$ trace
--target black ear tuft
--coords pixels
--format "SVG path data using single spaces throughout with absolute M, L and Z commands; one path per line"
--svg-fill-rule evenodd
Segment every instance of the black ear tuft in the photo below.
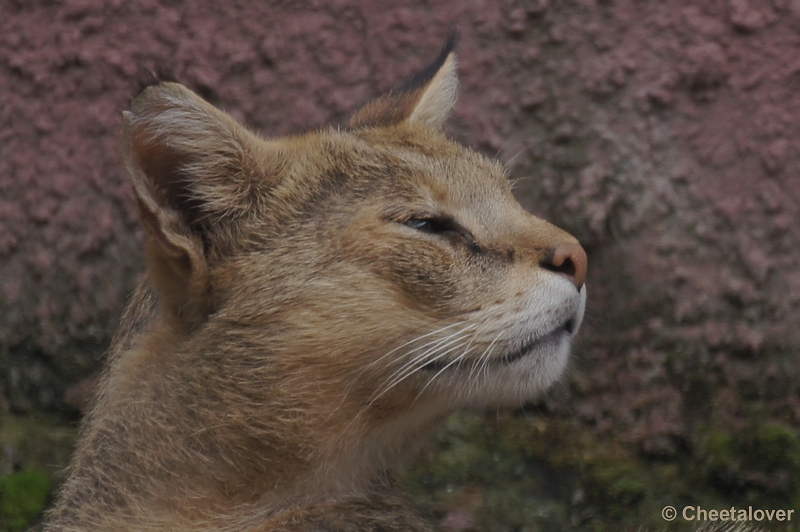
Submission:
M 174 74 L 172 69 L 163 64 L 158 64 L 151 68 L 140 66 L 137 71 L 134 89 L 134 92 L 130 99 L 131 101 L 148 87 L 167 81 L 172 82 L 178 82 Z
M 407 81 L 396 87 L 390 92 L 394 93 L 413 92 L 427 85 L 443 66 L 447 59 L 453 52 L 458 43 L 460 35 L 458 29 L 454 27 L 445 45 L 437 58 Z
M 425 67 L 411 79 L 387 93 L 369 102 L 351 116 L 347 126 L 354 129 L 366 127 L 387 127 L 397 125 L 404 122 L 424 124 L 439 130 L 455 104 L 458 90 L 458 79 L 456 73 L 456 59 L 453 50 L 457 41 L 458 34 L 454 31 L 436 60 Z

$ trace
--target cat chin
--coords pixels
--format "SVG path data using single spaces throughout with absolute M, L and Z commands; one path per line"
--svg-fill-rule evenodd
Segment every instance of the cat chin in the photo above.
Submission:
M 444 378 L 437 378 L 437 393 L 448 398 L 454 407 L 478 408 L 491 407 L 517 407 L 534 399 L 559 379 L 564 372 L 568 362 L 571 342 L 569 335 L 561 333 L 534 347 L 528 352 L 512 361 L 504 362 L 499 358 L 480 367 L 465 364 Z

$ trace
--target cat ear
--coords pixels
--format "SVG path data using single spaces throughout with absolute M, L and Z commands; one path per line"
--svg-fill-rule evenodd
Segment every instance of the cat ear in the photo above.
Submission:
M 248 209 L 256 188 L 268 185 L 258 163 L 267 144 L 232 119 L 180 84 L 163 82 L 148 87 L 131 102 L 130 110 L 123 113 L 122 158 L 131 177 L 142 222 L 147 232 L 146 246 L 149 278 L 168 306 L 179 316 L 191 321 L 204 313 L 203 304 L 207 283 L 207 253 Z
M 390 126 L 404 122 L 425 124 L 433 128 L 440 129 L 450 113 L 456 101 L 459 83 L 456 73 L 456 58 L 453 51 L 456 41 L 455 35 L 449 41 L 437 59 L 404 84 L 394 89 L 387 94 L 368 103 L 353 115 L 348 124 L 351 128 Z

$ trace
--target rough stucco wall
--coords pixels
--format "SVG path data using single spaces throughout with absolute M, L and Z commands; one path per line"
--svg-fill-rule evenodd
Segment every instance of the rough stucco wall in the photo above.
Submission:
M 800 416 L 797 354 L 800 338 L 800 162 L 795 139 L 800 138 L 800 1 L 727 0 L 651 2 L 624 0 L 430 2 L 406 0 L 388 5 L 365 1 L 299 2 L 192 2 L 191 9 L 178 0 L 28 2 L 17 0 L 0 5 L 0 397 L 15 411 L 62 408 L 64 388 L 94 370 L 141 265 L 140 240 L 130 190 L 115 149 L 121 115 L 140 65 L 168 64 L 178 78 L 239 119 L 269 135 L 289 133 L 343 118 L 354 107 L 410 74 L 435 55 L 455 22 L 460 26 L 461 97 L 449 126 L 454 137 L 507 162 L 526 207 L 577 234 L 590 252 L 588 321 L 568 385 L 555 394 L 552 408 L 595 429 L 636 444 L 644 454 L 673 454 L 687 442 L 697 418 L 711 416 L 746 425 L 749 403 L 759 402 L 760 415 L 797 426 Z
M 16 410 L 60 407 L 65 386 L 92 371 L 110 338 L 128 293 L 142 264 L 139 231 L 128 183 L 116 152 L 120 115 L 131 95 L 140 66 L 165 65 L 177 77 L 243 121 L 269 134 L 282 134 L 315 127 L 341 116 L 436 55 L 457 13 L 444 9 L 439 23 L 430 22 L 425 9 L 397 7 L 390 13 L 377 7 L 330 3 L 325 8 L 292 3 L 242 2 L 195 2 L 189 10 L 177 2 L 68 1 L 64 2 L 19 2 L 4 2 L 0 8 L 0 121 L 0 269 L 0 365 L 2 373 L 1 397 Z M 424 36 L 411 30 L 424 22 L 440 30 Z

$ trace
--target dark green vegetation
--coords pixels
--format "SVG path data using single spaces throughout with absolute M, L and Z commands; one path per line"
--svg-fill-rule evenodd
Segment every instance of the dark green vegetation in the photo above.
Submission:
M 614 532 L 643 529 L 678 531 L 695 529 L 680 518 L 668 524 L 661 517 L 661 509 L 668 504 L 680 509 L 688 505 L 719 509 L 728 508 L 800 509 L 800 429 L 777 421 L 750 421 L 746 428 L 699 426 L 672 457 L 649 457 L 634 446 L 600 435 L 577 420 L 553 414 L 544 404 L 511 413 L 467 413 L 454 416 L 401 482 L 424 511 L 451 529 L 464 530 L 533 532 L 559 530 Z M 49 420 L 2 417 L 0 421 L 0 443 L 4 452 L 0 480 L 0 532 L 23 531 L 37 519 L 58 482 L 58 466 L 66 463 L 75 435 L 74 427 Z M 773 530 L 800 530 L 782 525 Z
M 404 484 L 423 510 L 459 530 L 540 532 L 566 530 L 609 532 L 649 530 L 694 531 L 698 523 L 688 523 L 680 517 L 668 524 L 660 515 L 664 506 L 675 506 L 679 512 L 688 505 L 712 509 L 743 508 L 800 509 L 800 430 L 774 421 L 753 424 L 746 429 L 722 428 L 699 428 L 676 454 L 667 458 L 646 457 L 633 446 L 601 436 L 572 419 L 563 419 L 535 409 L 527 413 L 497 414 L 462 414 L 451 419 L 430 452 L 414 466 Z M 796 511 L 792 526 L 785 522 L 769 527 L 763 523 L 756 523 L 768 530 L 800 530 Z
M 25 530 L 37 521 L 41 513 L 49 502 L 53 489 L 60 481 L 60 470 L 66 463 L 75 440 L 75 430 L 73 425 L 63 421 L 31 417 L 22 419 L 0 414 L 0 532 L 13 532 Z
M 13 531 L 22 530 L 28 526 L 32 520 L 38 516 L 43 509 L 47 500 L 50 488 L 50 480 L 47 475 L 37 471 L 25 470 L 0 478 L 0 519 L 0 526 L 4 530 Z

